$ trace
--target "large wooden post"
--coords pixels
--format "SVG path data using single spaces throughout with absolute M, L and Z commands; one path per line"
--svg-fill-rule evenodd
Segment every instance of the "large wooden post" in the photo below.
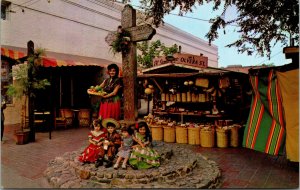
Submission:
M 127 54 L 123 52 L 122 55 L 122 63 L 123 77 L 124 91 L 123 89 L 124 97 L 124 120 L 131 121 L 135 121 L 137 118 L 137 84 L 136 80 L 137 72 L 136 47 L 136 42 L 132 42 L 128 44 L 130 48 L 129 54 Z M 124 29 L 136 26 L 136 11 L 130 7 L 126 5 L 122 12 L 122 17 L 121 24 Z
M 142 41 L 149 40 L 155 35 L 156 31 L 150 26 L 152 25 L 147 24 L 136 26 L 136 10 L 129 5 L 125 5 L 124 9 L 122 11 L 122 16 L 121 23 L 122 29 L 126 30 L 130 33 L 131 37 L 129 44 L 130 49 L 128 53 L 122 52 L 122 63 L 123 77 L 124 91 L 123 89 L 124 97 L 124 121 L 134 121 L 138 118 L 137 105 L 137 63 L 136 46 L 136 42 Z M 116 32 L 110 32 L 105 39 L 108 44 L 112 45 L 113 40 L 115 40 Z

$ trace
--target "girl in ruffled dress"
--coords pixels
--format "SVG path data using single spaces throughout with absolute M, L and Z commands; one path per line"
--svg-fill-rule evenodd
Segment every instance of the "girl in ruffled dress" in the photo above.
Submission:
M 79 157 L 79 161 L 85 163 L 95 163 L 96 168 L 97 167 L 103 164 L 104 151 L 103 144 L 104 141 L 107 137 L 107 129 L 102 126 L 101 121 L 100 119 L 97 119 L 93 121 L 94 130 L 90 131 L 88 135 L 88 140 L 90 144 L 85 148 L 83 152 Z
M 134 134 L 133 139 L 135 141 L 136 145 L 133 146 L 133 149 L 129 160 L 129 164 L 135 169 L 147 169 L 152 167 L 156 167 L 160 166 L 160 155 L 153 149 L 152 148 L 152 138 L 150 132 L 150 131 L 146 122 L 140 122 L 138 125 L 138 129 L 136 133 Z

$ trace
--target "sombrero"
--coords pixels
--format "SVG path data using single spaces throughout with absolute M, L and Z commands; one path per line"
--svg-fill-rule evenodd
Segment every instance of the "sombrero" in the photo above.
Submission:
M 112 118 L 108 118 L 103 120 L 102 119 L 102 123 L 103 127 L 107 128 L 107 123 L 111 123 L 115 124 L 117 130 L 118 129 L 120 128 L 120 123 L 116 120 Z

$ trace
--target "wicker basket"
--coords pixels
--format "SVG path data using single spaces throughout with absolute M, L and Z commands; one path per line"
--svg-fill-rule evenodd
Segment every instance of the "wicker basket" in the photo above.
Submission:
M 164 142 L 173 143 L 175 142 L 175 128 L 173 127 L 163 127 L 164 131 Z
M 197 102 L 198 100 L 198 94 L 192 93 L 192 102 Z
M 101 96 L 102 97 L 107 94 L 107 93 L 103 91 L 102 92 L 98 92 L 92 91 L 90 88 L 89 90 L 88 88 L 87 93 L 91 95 Z
M 161 93 L 161 101 L 165 101 L 166 100 L 166 96 L 165 93 Z
M 237 126 L 233 126 L 230 130 L 231 133 L 230 138 L 230 146 L 233 147 L 238 147 L 239 145 L 239 135 L 238 131 L 239 127 Z
M 170 101 L 170 97 L 168 93 L 165 94 L 166 98 L 165 100 L 168 101 Z
M 187 102 L 191 102 L 192 100 L 191 92 L 189 90 L 186 94 L 187 98 Z
M 176 100 L 177 102 L 181 102 L 181 93 L 177 93 L 176 96 Z
M 173 98 L 173 101 L 176 102 L 177 101 L 177 97 L 176 94 L 172 94 Z
M 196 145 L 200 145 L 200 128 L 195 128 L 189 127 L 188 130 L 188 144 Z
M 163 127 L 160 125 L 152 124 L 151 126 L 151 130 L 152 138 L 153 140 L 162 141 L 163 141 Z
M 181 101 L 183 102 L 187 102 L 187 93 L 181 93 Z
M 217 137 L 217 147 L 221 148 L 225 148 L 228 147 L 228 130 L 220 129 L 222 128 L 218 128 L 216 129 Z
M 201 129 L 200 132 L 200 138 L 201 146 L 204 147 L 214 147 L 215 141 L 215 130 L 213 129 L 209 130 Z
M 173 102 L 174 101 L 173 96 L 172 94 L 169 94 L 169 101 Z
M 176 136 L 175 134 L 176 138 L 176 143 L 178 143 L 187 144 L 188 142 L 188 135 L 187 128 L 181 127 L 176 127 Z

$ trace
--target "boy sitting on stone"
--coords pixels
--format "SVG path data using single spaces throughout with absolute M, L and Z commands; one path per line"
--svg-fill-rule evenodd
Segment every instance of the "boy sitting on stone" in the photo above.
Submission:
M 103 165 L 107 168 L 112 166 L 113 165 L 113 161 L 121 144 L 121 136 L 116 131 L 117 128 L 120 128 L 120 124 L 115 120 L 111 118 L 107 118 L 102 121 L 102 124 L 107 130 L 108 131 L 106 140 L 104 142 L 104 147 L 107 158 L 107 159 L 103 160 L 106 161 L 105 165 Z

